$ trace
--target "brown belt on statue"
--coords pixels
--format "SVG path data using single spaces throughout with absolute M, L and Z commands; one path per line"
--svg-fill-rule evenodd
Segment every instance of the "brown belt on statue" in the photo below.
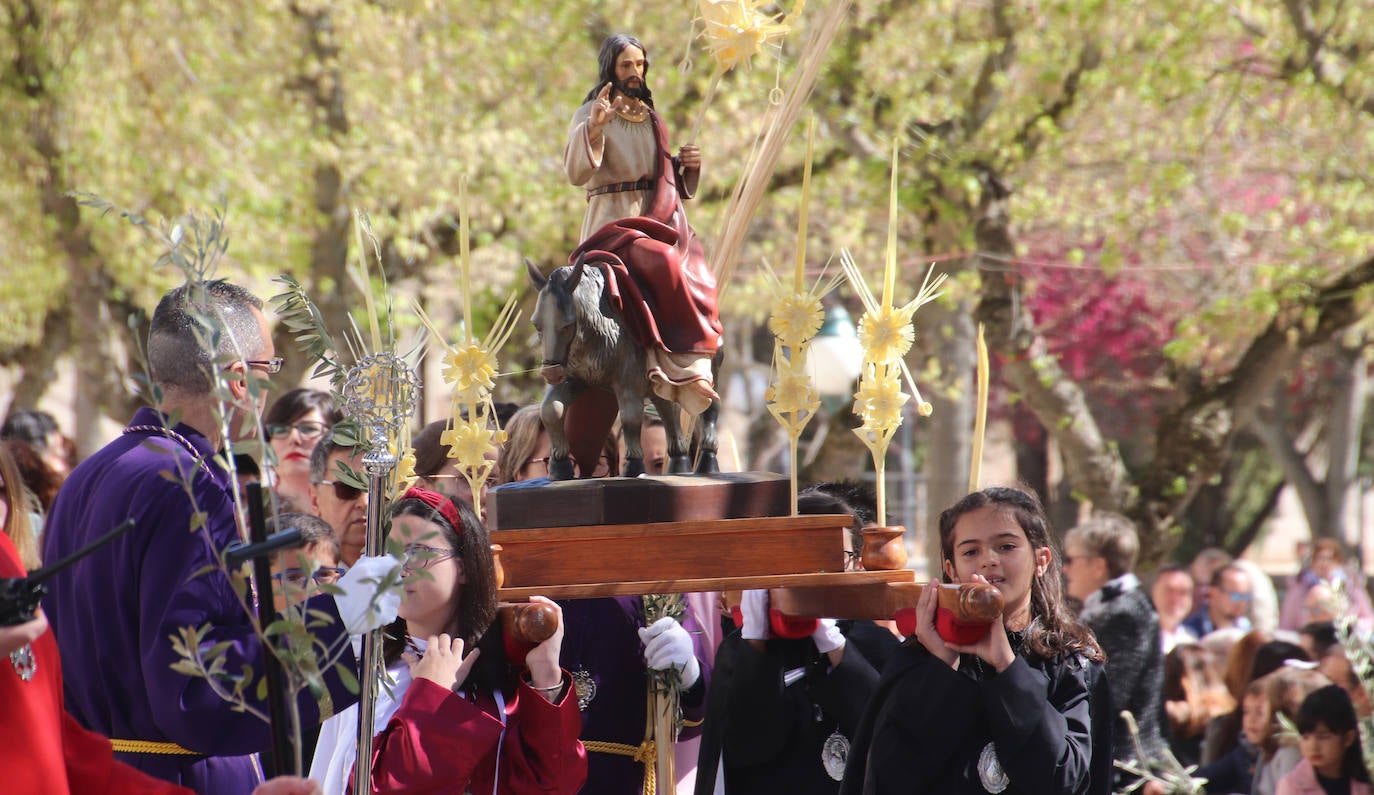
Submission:
M 171 742 L 162 742 L 134 740 L 111 739 L 112 750 L 117 752 L 165 755 L 181 755 L 202 756 L 203 754 L 189 750 Z
M 587 191 L 587 200 L 600 195 L 637 190 L 651 190 L 654 186 L 654 180 L 647 178 L 638 179 L 640 180 L 608 184 Z

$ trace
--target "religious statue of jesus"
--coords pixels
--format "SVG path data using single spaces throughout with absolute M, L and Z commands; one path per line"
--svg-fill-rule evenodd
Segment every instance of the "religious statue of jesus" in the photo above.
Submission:
M 586 190 L 588 206 L 581 230 L 582 243 L 569 260 L 573 262 L 586 253 L 588 264 L 600 262 L 633 281 L 634 289 L 621 288 L 622 310 L 647 354 L 648 374 L 655 392 L 697 415 L 717 399 L 710 365 L 722 342 L 715 281 L 694 232 L 687 222 L 682 201 L 693 196 L 700 176 L 701 154 L 694 144 L 683 145 L 675 158 L 668 149 L 666 128 L 656 112 L 646 77 L 650 64 L 644 44 L 633 36 L 618 33 L 606 39 L 599 52 L 599 79 L 573 117 L 563 159 L 569 182 Z

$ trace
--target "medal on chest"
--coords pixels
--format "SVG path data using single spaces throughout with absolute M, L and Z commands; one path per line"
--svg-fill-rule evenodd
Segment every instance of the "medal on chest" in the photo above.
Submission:
M 994 744 L 989 742 L 981 751 L 977 765 L 980 782 L 986 791 L 995 795 L 1004 791 L 1009 786 L 1010 780 L 1003 769 L 997 756 Z
M 821 753 L 822 764 L 827 774 L 835 781 L 842 781 L 850 745 L 848 739 L 838 731 L 834 731 L 824 742 Z
M 32 680 L 36 672 L 37 667 L 31 644 L 25 645 L 9 653 L 10 662 L 16 673 L 21 680 L 27 682 Z
M 583 667 L 579 666 L 577 670 L 572 673 L 572 679 L 580 711 L 585 711 L 597 695 L 597 686 L 592 674 Z

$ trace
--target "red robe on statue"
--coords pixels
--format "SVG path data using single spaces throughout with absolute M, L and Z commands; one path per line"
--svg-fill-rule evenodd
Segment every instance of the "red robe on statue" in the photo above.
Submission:
M 193 795 L 192 791 L 149 776 L 114 760 L 109 739 L 84 729 L 64 710 L 61 666 L 55 639 L 49 631 L 31 645 L 35 666 L 32 679 L 24 681 L 9 658 L 0 656 L 0 768 L 4 791 L 26 795 Z M 0 577 L 19 577 L 25 574 L 10 538 L 0 531 Z

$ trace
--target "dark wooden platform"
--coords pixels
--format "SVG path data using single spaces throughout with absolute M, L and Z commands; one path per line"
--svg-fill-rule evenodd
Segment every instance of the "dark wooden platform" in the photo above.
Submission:
M 773 473 L 751 472 L 700 476 L 653 476 L 638 478 L 604 478 L 563 481 L 531 481 L 500 486 L 489 491 L 485 502 L 487 526 L 494 531 L 534 528 L 661 523 L 790 515 L 789 479 Z

